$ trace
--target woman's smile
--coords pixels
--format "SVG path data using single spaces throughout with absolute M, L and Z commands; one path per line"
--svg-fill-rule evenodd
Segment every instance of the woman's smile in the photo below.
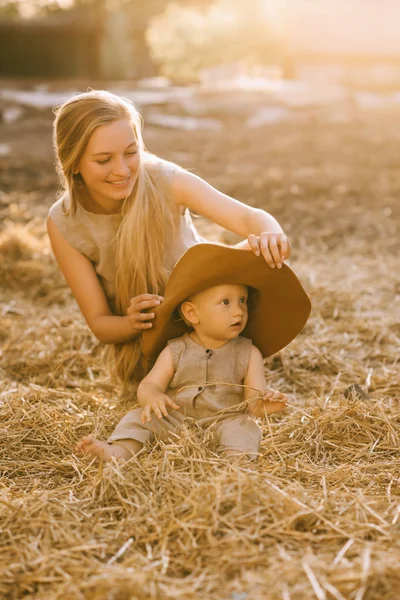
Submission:
M 106 183 L 108 183 L 118 187 L 122 187 L 128 184 L 131 178 L 131 175 L 129 175 L 126 179 L 113 181 L 106 181 Z

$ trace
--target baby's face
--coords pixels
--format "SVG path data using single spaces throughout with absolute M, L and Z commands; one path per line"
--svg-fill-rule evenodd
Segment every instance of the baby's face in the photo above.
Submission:
M 226 341 L 236 338 L 245 328 L 248 318 L 247 304 L 248 294 L 247 287 L 243 285 L 231 284 L 225 284 L 212 287 L 197 294 L 191 298 L 192 303 L 196 305 L 199 323 L 193 328 L 199 333 L 210 338 L 221 341 Z

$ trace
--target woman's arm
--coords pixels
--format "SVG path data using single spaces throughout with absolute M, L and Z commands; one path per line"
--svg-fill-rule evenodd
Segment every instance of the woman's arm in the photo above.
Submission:
M 112 315 L 103 289 L 91 262 L 84 256 L 68 244 L 50 217 L 47 218 L 47 229 L 56 260 L 73 294 L 90 329 L 99 340 L 104 343 L 120 343 L 129 341 L 138 335 L 133 329 L 127 316 L 121 317 Z
M 200 178 L 189 172 L 178 169 L 175 173 L 172 185 L 174 200 L 178 206 L 186 206 L 192 211 L 208 218 L 223 227 L 247 239 L 235 247 L 250 248 L 254 253 L 262 253 L 267 263 L 271 266 L 280 266 L 281 262 L 289 257 L 291 253 L 290 244 L 280 225 L 274 217 L 265 211 L 251 207 L 228 196 L 217 190 Z

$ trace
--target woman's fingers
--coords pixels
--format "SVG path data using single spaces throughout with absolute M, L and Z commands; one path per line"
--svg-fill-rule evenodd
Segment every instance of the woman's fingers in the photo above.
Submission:
M 280 254 L 282 258 L 282 260 L 286 260 L 289 256 L 290 253 L 289 248 L 290 243 L 286 235 L 282 235 L 278 238 L 277 242 L 280 247 Z
M 268 265 L 272 268 L 281 268 L 283 261 L 290 256 L 290 252 L 291 248 L 290 243 L 286 235 L 280 233 L 262 232 L 259 237 L 252 234 L 248 235 L 248 242 L 251 250 L 258 256 L 261 254 Z
M 152 328 L 152 323 L 148 322 L 155 318 L 155 313 L 151 312 L 142 312 L 150 308 L 153 308 L 160 305 L 163 300 L 163 297 L 158 295 L 145 293 L 137 296 L 131 299 L 130 304 L 127 310 L 127 315 L 133 328 L 139 331 Z
M 260 237 L 261 252 L 264 258 L 267 263 L 271 268 L 275 268 L 276 264 L 273 255 L 271 251 L 271 239 L 270 234 L 266 233 L 262 233 Z
M 162 301 L 164 299 L 163 296 L 162 296 L 155 294 L 144 293 L 139 295 L 132 298 L 131 299 L 131 304 L 140 302 L 145 301 L 153 301 L 158 300 Z
M 282 266 L 283 258 L 281 255 L 280 248 L 278 247 L 279 237 L 274 235 L 272 235 L 269 240 L 269 248 L 276 267 L 281 268 Z
M 259 238 L 253 234 L 250 234 L 247 239 L 249 244 L 250 248 L 256 256 L 259 256 L 260 254 Z
M 142 294 L 131 298 L 130 303 L 130 309 L 134 309 L 141 310 L 158 305 L 165 299 L 161 296 L 152 294 Z
M 134 329 L 139 330 L 143 330 L 151 328 L 154 325 L 150 322 L 140 320 L 140 313 L 136 313 L 135 315 L 128 315 L 128 318 L 131 325 Z M 155 317 L 148 317 L 152 319 Z
M 147 321 L 154 318 L 155 317 L 155 313 L 143 313 L 139 312 L 141 313 L 136 313 L 136 319 L 139 321 Z
M 142 300 L 138 302 L 134 305 L 137 310 L 141 311 L 158 306 L 160 305 L 162 301 L 157 298 L 158 299 L 148 300 Z

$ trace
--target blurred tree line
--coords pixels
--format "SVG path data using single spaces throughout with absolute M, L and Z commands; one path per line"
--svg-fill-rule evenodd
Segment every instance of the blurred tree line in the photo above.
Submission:
M 0 0 L 0 20 L 11 19 L 32 18 L 45 21 L 50 18 L 67 19 L 74 15 L 77 22 L 85 21 L 85 14 L 95 18 L 102 33 L 101 55 L 100 60 L 105 78 L 113 79 L 138 78 L 155 75 L 160 73 L 179 80 L 196 80 L 202 70 L 216 65 L 237 63 L 248 66 L 269 64 L 278 62 L 282 51 L 279 11 L 271 12 L 270 6 L 279 7 L 279 0 L 272 3 L 266 0 L 169 0 Z
M 10 18 L 17 19 L 27 17 L 31 18 L 46 17 L 53 14 L 61 12 L 67 12 L 74 9 L 82 7 L 106 8 L 111 11 L 128 8 L 130 13 L 142 23 L 147 23 L 154 17 L 162 13 L 172 2 L 186 6 L 203 7 L 212 4 L 215 0 L 0 0 L 0 18 Z
M 170 77 L 178 77 L 182 79 L 194 79 L 202 70 L 218 65 L 235 63 L 250 68 L 256 65 L 269 65 L 282 62 L 283 54 L 283 10 L 279 10 L 279 3 L 275 0 L 275 12 L 270 10 L 272 3 L 266 0 L 215 0 L 196 7 L 193 3 L 185 3 L 183 7 L 176 2 L 170 3 L 163 13 L 153 18 L 150 23 L 147 34 L 153 57 L 160 66 L 163 73 Z

